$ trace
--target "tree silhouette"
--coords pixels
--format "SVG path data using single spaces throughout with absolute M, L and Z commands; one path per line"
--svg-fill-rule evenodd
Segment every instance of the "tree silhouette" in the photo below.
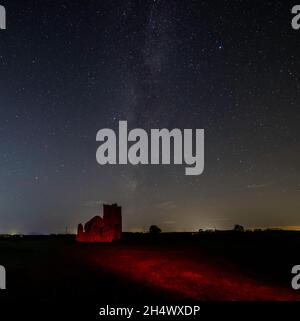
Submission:
M 242 225 L 236 224 L 234 227 L 234 231 L 239 232 L 244 232 L 244 227 Z
M 149 233 L 152 234 L 157 234 L 161 233 L 161 229 L 157 226 L 155 225 L 151 225 L 149 229 Z

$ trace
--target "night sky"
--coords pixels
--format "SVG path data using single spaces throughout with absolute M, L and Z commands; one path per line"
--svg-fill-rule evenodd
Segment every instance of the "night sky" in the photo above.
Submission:
M 152 224 L 157 224 L 164 231 L 192 231 L 210 228 L 227 229 L 238 223 L 248 228 L 269 227 L 300 227 L 300 58 L 300 32 L 291 28 L 291 9 L 294 4 L 287 1 L 226 1 L 156 0 L 124 1 L 96 0 L 59 1 L 55 0 L 31 1 L 1 0 L 7 11 L 7 30 L 0 30 L 0 233 L 62 233 L 75 231 L 77 225 L 102 212 L 102 203 L 119 203 L 123 208 L 123 222 L 126 231 L 144 231 Z M 127 120 L 130 128 L 205 128 L 205 170 L 201 176 L 184 176 L 184 165 L 171 166 L 161 165 L 115 165 L 100 166 L 96 161 L 96 132 L 102 128 L 117 129 L 119 120 Z

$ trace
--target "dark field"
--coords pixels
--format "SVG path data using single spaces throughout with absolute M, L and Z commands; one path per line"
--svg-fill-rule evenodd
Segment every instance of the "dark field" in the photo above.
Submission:
M 108 244 L 77 244 L 73 236 L 29 237 L 0 240 L 0 264 L 5 266 L 7 271 L 7 290 L 1 294 L 1 301 L 27 299 L 50 300 L 59 300 L 65 298 L 77 300 L 95 300 L 102 303 L 136 303 L 189 300 L 195 301 L 219 301 L 246 300 L 281 301 L 300 300 L 300 292 L 291 289 L 291 267 L 300 263 L 299 251 L 300 234 L 296 232 L 247 232 L 243 233 L 220 232 L 196 235 L 178 233 L 153 236 L 144 234 L 125 234 L 123 242 Z

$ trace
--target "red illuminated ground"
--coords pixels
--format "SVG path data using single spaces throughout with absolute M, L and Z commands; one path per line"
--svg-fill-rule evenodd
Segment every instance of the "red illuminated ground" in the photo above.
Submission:
M 128 303 L 161 302 L 181 300 L 206 301 L 250 301 L 254 300 L 265 301 L 289 301 L 300 300 L 300 291 L 291 290 L 291 267 L 300 263 L 296 255 L 300 246 L 300 233 L 290 234 L 244 234 L 239 235 L 233 234 L 222 234 L 198 236 L 189 235 L 163 235 L 157 238 L 144 235 L 126 235 L 121 243 L 95 244 L 84 244 L 76 243 L 74 237 L 49 237 L 25 238 L 18 240 L 0 240 L 1 264 L 5 266 L 8 272 L 8 288 L 5 299 L 56 300 L 69 299 L 114 303 L 118 304 L 125 301 Z
M 285 300 L 300 300 L 300 293 L 294 290 L 292 290 L 289 283 L 277 285 L 276 282 L 265 281 L 260 278 L 256 278 L 228 260 L 218 257 L 208 255 L 205 251 L 198 250 L 194 247 L 173 245 L 146 245 L 142 246 L 132 245 L 108 244 L 101 244 L 97 245 L 80 247 L 80 255 L 84 254 L 86 260 L 95 267 L 104 270 L 109 271 L 119 276 L 142 286 L 146 286 L 170 292 L 171 297 L 175 299 L 212 300 Z

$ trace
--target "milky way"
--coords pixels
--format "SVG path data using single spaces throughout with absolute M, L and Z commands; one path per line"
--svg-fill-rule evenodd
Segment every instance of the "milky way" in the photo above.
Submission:
M 164 231 L 197 230 L 201 228 L 230 228 L 237 223 L 250 227 L 283 226 L 299 226 L 299 193 L 300 189 L 299 152 L 300 135 L 299 130 L 299 76 L 300 32 L 291 29 L 291 9 L 293 4 L 286 1 L 180 1 L 27 1 L 1 1 L 7 12 L 7 29 L 0 32 L 0 232 L 56 232 L 73 231 L 79 221 L 85 221 L 100 211 L 102 202 L 117 202 L 123 206 L 124 226 L 127 231 L 144 231 L 151 224 L 158 224 Z M 102 128 L 117 128 L 119 120 L 127 120 L 130 128 L 205 128 L 205 169 L 203 175 L 196 177 L 185 177 L 182 166 L 98 166 L 96 160 L 96 132 Z

